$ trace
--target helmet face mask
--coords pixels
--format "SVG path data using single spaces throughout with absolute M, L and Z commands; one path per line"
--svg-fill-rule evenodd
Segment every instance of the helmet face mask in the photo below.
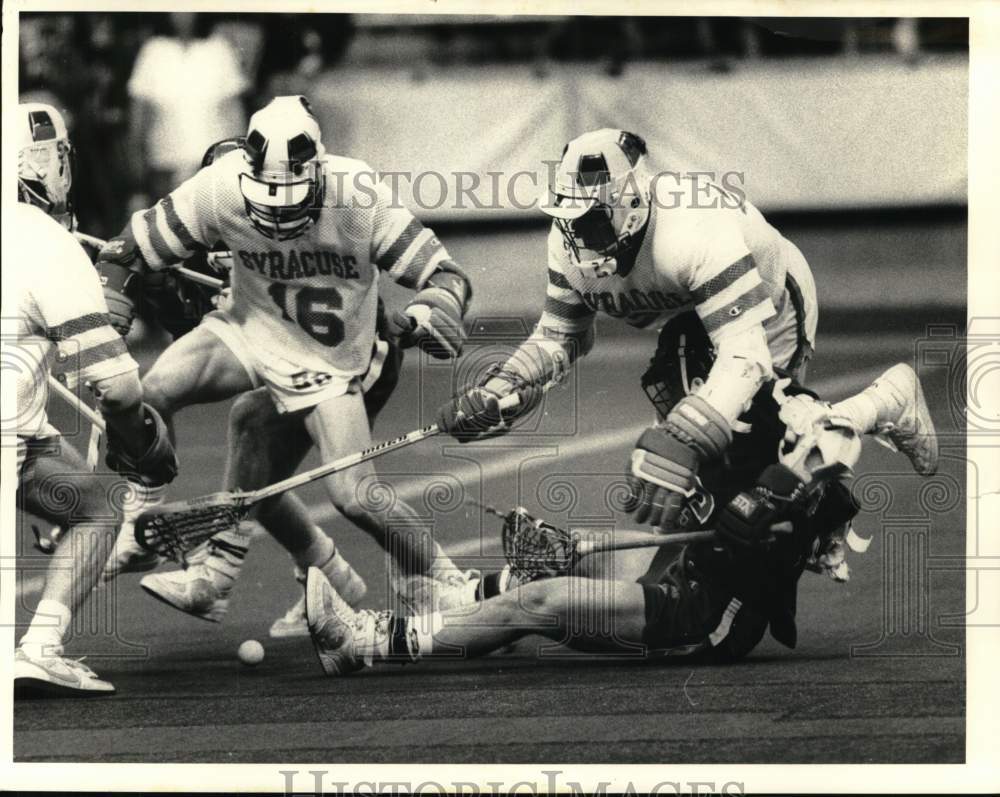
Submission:
M 240 189 L 244 199 L 247 216 L 258 232 L 273 240 L 284 241 L 300 236 L 318 220 L 325 192 L 325 182 L 321 158 L 325 153 L 320 138 L 320 129 L 305 98 L 298 96 L 276 98 L 252 117 L 243 149 L 249 169 L 240 175 Z
M 543 211 L 554 218 L 572 262 L 588 276 L 601 277 L 619 273 L 618 256 L 632 247 L 636 237 L 645 227 L 650 217 L 650 180 L 645 164 L 645 142 L 634 134 L 618 130 L 604 129 L 584 134 L 568 144 L 564 152 Z
M 304 170 L 305 178 L 288 180 L 285 174 L 262 173 L 259 177 L 252 174 L 240 174 L 240 186 L 244 199 L 247 214 L 256 229 L 268 238 L 281 241 L 297 237 L 305 232 L 318 218 L 321 205 L 320 192 L 322 177 L 317 163 L 312 163 Z
M 37 206 L 68 229 L 72 229 L 73 217 L 71 192 L 72 186 L 72 149 L 63 119 L 55 108 L 39 103 L 30 103 L 19 106 L 22 117 L 21 141 L 18 156 L 18 200 Z

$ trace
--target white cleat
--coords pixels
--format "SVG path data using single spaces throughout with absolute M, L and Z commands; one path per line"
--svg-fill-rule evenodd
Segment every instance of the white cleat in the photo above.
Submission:
M 107 695 L 114 694 L 116 688 L 109 682 L 101 679 L 80 660 L 69 659 L 59 655 L 32 657 L 24 648 L 18 648 L 15 653 L 14 668 L 14 689 L 15 697 L 32 697 L 51 696 L 62 697 L 73 696 L 77 697 Z
M 476 591 L 482 575 L 479 570 L 455 571 L 434 578 L 424 575 L 400 576 L 397 572 L 393 572 L 392 587 L 408 615 L 420 615 L 449 610 L 476 603 Z
M 893 448 L 903 453 L 908 457 L 917 473 L 928 477 L 937 472 L 939 455 L 935 429 L 919 379 L 911 367 L 904 363 L 899 363 L 882 374 L 869 389 L 874 391 L 886 403 L 889 419 L 878 426 L 876 432 L 879 437 L 887 439 Z
M 276 619 L 270 627 L 269 633 L 270 638 L 294 638 L 308 636 L 309 632 L 305 606 L 305 596 L 304 592 L 299 598 L 287 611 L 284 615 Z
M 141 579 L 140 586 L 151 596 L 179 610 L 199 619 L 220 623 L 227 612 L 232 581 L 227 589 L 217 586 L 208 567 L 204 564 L 197 564 L 186 569 L 150 574 Z
M 349 606 L 356 609 L 367 593 L 367 586 L 364 580 L 338 552 L 320 569 L 337 592 Z M 275 620 L 268 631 L 271 638 L 309 637 L 309 630 L 306 615 L 304 590 L 306 577 L 302 570 L 295 567 L 295 578 L 303 587 L 303 593 L 293 606 L 281 617 Z
M 363 668 L 365 664 L 364 660 L 356 654 L 355 638 L 374 635 L 375 613 L 370 611 L 355 611 L 338 595 L 325 576 L 318 568 L 309 568 L 306 579 L 305 600 L 308 629 L 319 661 L 325 673 L 330 676 L 346 675 Z

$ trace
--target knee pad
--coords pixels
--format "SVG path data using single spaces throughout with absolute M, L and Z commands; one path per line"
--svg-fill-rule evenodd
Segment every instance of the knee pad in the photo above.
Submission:
M 142 407 L 146 437 L 142 454 L 134 456 L 125 449 L 124 442 L 112 426 L 108 425 L 106 462 L 107 466 L 130 479 L 151 487 L 159 486 L 169 483 L 176 477 L 178 470 L 177 456 L 169 437 L 166 425 L 159 413 L 149 404 L 144 403 Z

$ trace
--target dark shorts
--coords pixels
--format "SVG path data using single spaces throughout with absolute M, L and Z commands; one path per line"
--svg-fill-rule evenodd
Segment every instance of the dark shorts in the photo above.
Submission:
M 698 568 L 682 553 L 675 554 L 668 568 L 656 573 L 651 572 L 639 580 L 643 588 L 645 603 L 645 626 L 642 640 L 656 655 L 696 657 L 713 662 L 732 662 L 746 656 L 760 641 L 768 627 L 767 617 L 735 596 L 725 585 L 725 573 L 711 573 L 713 558 L 711 554 L 702 554 L 707 563 Z

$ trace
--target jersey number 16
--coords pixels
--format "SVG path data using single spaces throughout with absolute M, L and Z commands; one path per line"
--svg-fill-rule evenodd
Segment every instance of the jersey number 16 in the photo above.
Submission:
M 284 320 L 297 324 L 310 336 L 325 346 L 336 346 L 344 340 L 344 322 L 334 311 L 342 308 L 342 297 L 335 288 L 317 288 L 307 287 L 299 289 L 294 295 L 294 300 L 289 303 L 288 286 L 281 283 L 274 283 L 268 288 L 268 293 L 280 309 Z

